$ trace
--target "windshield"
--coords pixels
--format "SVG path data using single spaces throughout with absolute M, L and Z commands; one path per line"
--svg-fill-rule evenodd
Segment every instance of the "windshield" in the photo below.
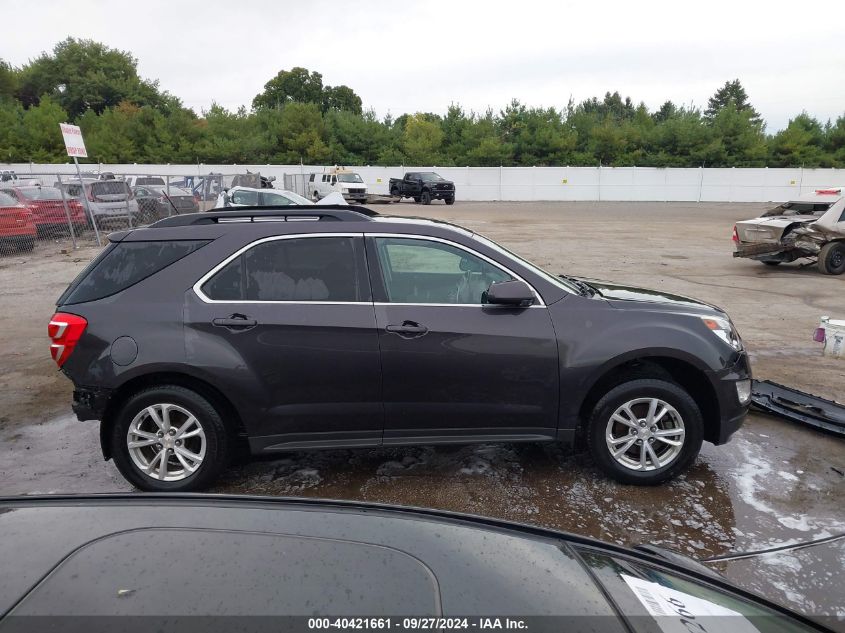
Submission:
M 441 176 L 434 172 L 420 172 L 420 177 L 423 181 L 427 182 L 438 181 L 442 181 L 444 180 Z
M 337 181 L 344 183 L 363 183 L 362 177 L 356 173 L 344 173 L 342 174 L 337 174 Z
M 491 248 L 511 259 L 516 260 L 524 266 L 545 280 L 570 293 L 581 294 L 576 285 L 565 280 L 546 271 L 493 241 L 479 234 L 474 233 L 472 238 Z
M 813 630 L 797 621 L 758 603 L 753 603 L 740 597 L 657 567 L 592 550 L 575 548 L 598 582 L 611 594 L 617 608 L 636 632 L 655 630 L 652 623 L 657 622 L 661 631 L 695 632 L 728 631 L 732 633 L 797 633 Z
M 765 213 L 762 217 L 811 215 L 819 217 L 823 215 L 835 202 L 826 203 L 798 201 L 793 202 L 787 202 Z
M 164 179 L 160 177 L 138 177 L 135 182 L 136 185 L 166 185 Z
M 26 198 L 33 200 L 62 200 L 62 195 L 59 189 L 52 187 L 24 187 L 19 190 Z

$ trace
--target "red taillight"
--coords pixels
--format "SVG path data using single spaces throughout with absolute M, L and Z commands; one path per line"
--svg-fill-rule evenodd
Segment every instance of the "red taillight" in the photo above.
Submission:
M 825 328 L 820 327 L 815 329 L 813 339 L 816 342 L 824 343 L 826 339 L 826 332 Z
M 739 240 L 737 228 L 735 225 L 733 228 L 732 237 L 732 241 L 738 244 Z
M 838 195 L 841 193 L 841 189 L 819 189 L 814 191 L 818 195 Z
M 50 348 L 52 357 L 60 368 L 67 360 L 84 331 L 87 325 L 87 320 L 77 315 L 62 313 L 55 313 L 48 325 L 48 334 L 52 341 Z

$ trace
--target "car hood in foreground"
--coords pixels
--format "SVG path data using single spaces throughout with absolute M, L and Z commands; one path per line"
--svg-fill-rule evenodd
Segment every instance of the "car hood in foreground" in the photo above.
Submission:
M 651 289 L 586 278 L 578 278 L 588 284 L 603 298 L 620 308 L 631 308 L 633 303 L 646 304 L 659 304 L 677 310 L 692 311 L 706 313 L 724 313 L 720 308 L 695 299 L 658 290 Z M 651 310 L 655 307 L 651 305 Z

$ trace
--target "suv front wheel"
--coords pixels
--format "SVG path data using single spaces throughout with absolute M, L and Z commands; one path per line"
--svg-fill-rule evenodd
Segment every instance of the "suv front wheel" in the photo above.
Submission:
M 124 477 L 137 488 L 144 491 L 183 492 L 203 489 L 213 482 L 227 463 L 228 438 L 224 424 L 219 414 L 208 400 L 191 390 L 175 385 L 147 388 L 129 399 L 118 414 L 111 431 L 111 447 L 116 466 Z
M 589 421 L 587 438 L 590 451 L 598 467 L 612 478 L 624 484 L 654 485 L 671 479 L 687 468 L 699 453 L 703 437 L 703 422 L 700 410 L 693 398 L 682 388 L 674 383 L 655 379 L 638 379 L 623 383 L 610 390 L 595 406 Z

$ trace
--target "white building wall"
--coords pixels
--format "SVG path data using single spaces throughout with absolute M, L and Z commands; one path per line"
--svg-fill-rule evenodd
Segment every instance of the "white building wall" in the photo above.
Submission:
M 378 167 L 354 167 L 368 184 L 372 193 L 387 194 L 389 178 L 401 178 L 406 171 L 434 171 L 456 183 L 457 196 L 461 200 L 493 201 L 497 200 L 518 201 L 666 201 L 755 202 L 784 201 L 819 188 L 845 185 L 845 169 L 739 168 L 565 167 L 432 167 L 408 166 Z M 169 165 L 102 164 L 98 169 L 119 174 L 200 176 L 211 172 L 227 174 L 243 173 L 247 170 L 275 177 L 282 184 L 284 174 L 323 172 L 325 166 L 291 165 Z M 76 174 L 73 164 L 25 164 L 0 165 L 0 169 L 13 169 L 19 174 Z M 98 166 L 85 165 L 82 170 L 89 170 Z

